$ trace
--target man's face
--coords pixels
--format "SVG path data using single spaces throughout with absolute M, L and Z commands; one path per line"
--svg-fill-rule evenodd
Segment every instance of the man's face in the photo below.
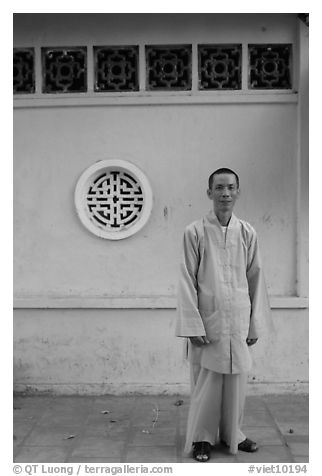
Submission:
M 214 207 L 214 212 L 224 212 L 222 213 L 232 212 L 234 206 L 237 199 L 239 195 L 239 190 L 237 187 L 236 177 L 232 174 L 220 174 L 213 177 L 212 187 L 206 191 L 209 198 L 213 201 Z

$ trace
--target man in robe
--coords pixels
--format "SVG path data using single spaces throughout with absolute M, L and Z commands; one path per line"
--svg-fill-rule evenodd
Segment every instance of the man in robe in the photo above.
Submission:
M 238 450 L 252 452 L 257 450 L 257 444 L 246 437 L 241 430 L 248 372 L 251 367 L 251 357 L 249 347 L 256 343 L 262 331 L 270 320 L 270 309 L 258 246 L 257 234 L 250 224 L 236 217 L 233 213 L 233 209 L 240 192 L 238 175 L 230 169 L 222 168 L 213 172 L 209 178 L 207 194 L 213 205 L 213 209 L 203 218 L 187 226 L 184 233 L 183 252 L 178 290 L 178 307 L 176 329 L 176 336 L 187 338 L 191 377 L 191 398 L 188 418 L 186 440 L 184 451 L 187 453 L 193 450 L 193 456 L 197 461 L 204 462 L 210 458 L 211 447 L 219 440 L 230 449 L 231 454 L 236 454 Z

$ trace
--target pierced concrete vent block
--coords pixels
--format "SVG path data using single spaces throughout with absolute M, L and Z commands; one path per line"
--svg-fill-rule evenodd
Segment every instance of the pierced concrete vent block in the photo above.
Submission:
M 92 165 L 83 172 L 77 183 L 75 191 L 75 203 L 78 216 L 85 227 L 95 235 L 105 239 L 114 240 L 124 239 L 138 232 L 147 222 L 151 213 L 153 200 L 152 191 L 148 180 L 144 173 L 136 166 L 128 161 L 120 160 L 103 160 Z

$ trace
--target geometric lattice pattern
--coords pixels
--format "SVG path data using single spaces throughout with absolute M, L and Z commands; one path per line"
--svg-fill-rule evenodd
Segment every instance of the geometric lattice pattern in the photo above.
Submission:
M 188 91 L 192 89 L 192 45 L 145 45 L 146 63 L 146 91 Z M 94 92 L 134 92 L 140 90 L 139 60 L 139 46 L 94 46 Z M 42 93 L 87 93 L 87 47 L 46 47 L 41 49 L 42 57 Z M 200 44 L 198 48 L 198 88 L 205 91 L 218 90 L 240 90 L 242 86 L 242 46 L 238 44 Z M 249 44 L 248 49 L 248 88 L 256 90 L 292 89 L 292 44 Z M 28 94 L 35 93 L 35 48 L 14 48 L 13 53 L 13 94 Z
M 135 91 L 139 90 L 138 71 L 138 63 L 139 51 L 138 46 L 121 46 L 113 47 L 108 46 L 104 47 L 94 47 L 95 80 L 94 89 L 96 92 L 105 91 Z
M 232 90 L 241 89 L 241 45 L 198 45 L 199 81 L 199 89 L 202 90 L 225 89 Z
M 123 230 L 133 225 L 140 217 L 140 213 L 143 207 L 143 202 L 144 198 L 142 188 L 138 182 L 130 173 L 118 170 L 109 170 L 96 178 L 89 188 L 87 195 L 87 206 L 90 217 L 93 221 L 107 229 L 116 229 Z
M 43 93 L 67 93 L 86 92 L 87 88 L 87 72 L 86 51 L 86 47 L 73 47 L 69 48 L 42 48 L 43 87 Z
M 192 51 L 191 45 L 173 45 L 171 46 L 146 46 L 146 67 L 147 71 L 146 86 L 147 90 L 191 90 L 192 79 L 191 75 Z
M 249 45 L 249 89 L 292 89 L 292 84 L 291 78 L 292 44 L 268 44 L 264 45 Z
M 35 83 L 34 60 L 34 48 L 13 48 L 13 90 L 14 94 L 23 93 L 23 94 L 34 93 L 35 91 Z

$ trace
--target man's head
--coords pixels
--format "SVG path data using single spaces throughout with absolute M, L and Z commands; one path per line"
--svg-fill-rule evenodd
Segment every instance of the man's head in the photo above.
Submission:
M 239 178 L 237 174 L 232 170 L 227 168 L 220 168 L 211 174 L 208 180 L 208 188 L 207 192 L 208 198 L 213 201 L 214 209 L 215 212 L 220 212 L 224 213 L 231 212 L 239 195 Z
M 216 175 L 227 174 L 231 174 L 235 176 L 236 181 L 237 189 L 239 189 L 239 177 L 236 172 L 228 168 L 219 168 L 210 175 L 208 181 L 208 188 L 210 189 L 212 188 L 213 180 Z

